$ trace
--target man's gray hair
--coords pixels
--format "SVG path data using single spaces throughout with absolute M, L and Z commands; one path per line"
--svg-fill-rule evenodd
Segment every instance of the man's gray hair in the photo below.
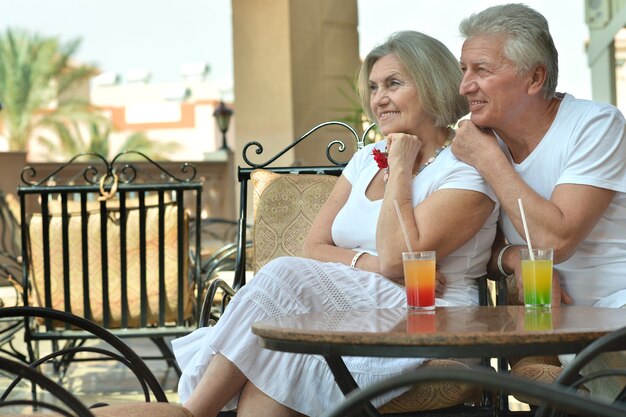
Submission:
M 465 19 L 459 25 L 460 33 L 466 38 L 481 35 L 489 35 L 506 34 L 504 50 L 505 57 L 516 63 L 519 73 L 525 73 L 540 65 L 546 66 L 547 72 L 546 80 L 542 88 L 542 93 L 545 98 L 552 98 L 556 90 L 558 79 L 558 54 L 549 30 L 549 26 L 545 17 L 535 10 L 523 4 L 507 4 L 490 7 Z

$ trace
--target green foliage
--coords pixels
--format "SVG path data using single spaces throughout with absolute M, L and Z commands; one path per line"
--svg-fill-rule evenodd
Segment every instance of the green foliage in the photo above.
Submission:
M 176 150 L 178 145 L 171 142 L 161 144 L 149 139 L 144 132 L 132 133 L 118 149 L 111 149 L 110 141 L 113 130 L 111 122 L 98 109 L 91 107 L 87 101 L 74 98 L 70 92 L 78 86 L 85 85 L 97 72 L 97 68 L 87 65 L 77 65 L 72 59 L 80 44 L 79 38 L 62 44 L 56 37 L 45 37 L 20 30 L 8 29 L 4 34 L 0 34 L 0 101 L 4 105 L 0 115 L 0 120 L 3 130 L 2 134 L 8 139 L 10 151 L 27 151 L 30 139 L 36 139 L 48 149 L 51 156 L 65 159 L 80 153 L 93 152 L 110 157 L 123 150 L 138 150 L 156 159 L 167 159 L 168 154 Z M 44 131 L 48 136 L 53 133 L 54 139 L 43 135 Z
M 27 150 L 29 141 L 38 128 L 55 126 L 76 118 L 89 118 L 94 112 L 85 101 L 70 98 L 69 91 L 79 83 L 88 81 L 95 72 L 95 68 L 85 65 L 74 65 L 69 61 L 80 45 L 79 39 L 63 44 L 55 37 L 45 37 L 19 30 L 8 29 L 5 33 L 0 35 L 0 101 L 4 104 L 0 117 L 4 130 L 3 134 L 7 137 L 10 150 L 19 151 Z M 57 106 L 51 106 L 56 101 Z

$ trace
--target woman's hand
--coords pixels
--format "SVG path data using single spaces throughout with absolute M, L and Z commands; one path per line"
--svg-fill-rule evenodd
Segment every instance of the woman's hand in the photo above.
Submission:
M 387 151 L 390 171 L 395 167 L 404 167 L 412 171 L 417 156 L 422 146 L 422 142 L 417 136 L 404 133 L 392 133 L 387 136 Z

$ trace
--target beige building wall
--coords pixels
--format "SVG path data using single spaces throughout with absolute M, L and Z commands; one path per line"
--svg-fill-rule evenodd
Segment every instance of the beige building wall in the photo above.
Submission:
M 238 164 L 243 146 L 251 140 L 258 140 L 264 147 L 263 155 L 247 154 L 257 163 L 265 161 L 315 125 L 329 120 L 342 118 L 349 114 L 351 105 L 343 94 L 351 92 L 351 84 L 360 65 L 357 28 L 358 20 L 356 0 L 232 0 L 233 38 L 237 148 L 234 153 Z M 279 166 L 295 163 L 317 164 L 323 161 L 325 147 L 333 135 L 327 131 L 322 135 L 308 140 L 294 152 L 289 153 L 278 162 Z

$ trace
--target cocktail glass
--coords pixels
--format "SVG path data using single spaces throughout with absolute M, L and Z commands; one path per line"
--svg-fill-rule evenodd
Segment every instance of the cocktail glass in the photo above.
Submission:
M 411 310 L 433 310 L 435 307 L 435 275 L 436 255 L 436 251 L 420 251 L 416 252 L 402 252 L 403 261 L 405 284 L 407 295 L 407 308 Z
M 521 260 L 524 301 L 525 306 L 529 308 L 551 308 L 552 288 L 553 254 L 553 249 L 521 249 L 522 262 Z

